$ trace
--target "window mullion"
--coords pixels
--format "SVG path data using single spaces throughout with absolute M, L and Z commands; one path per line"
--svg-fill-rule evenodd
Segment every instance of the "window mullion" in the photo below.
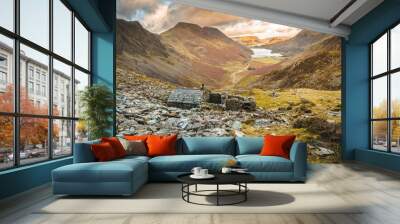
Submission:
M 372 61 L 373 55 L 373 48 L 371 44 L 369 47 L 370 52 L 369 59 L 369 65 L 370 63 L 369 70 L 369 77 L 370 75 L 369 82 L 370 87 L 369 96 L 369 111 L 370 115 L 369 130 L 370 131 L 369 138 L 370 149 L 373 149 L 373 140 L 374 142 L 373 135 L 373 120 L 372 122 L 373 116 L 373 78 L 372 80 L 373 72 L 373 59 Z
M 20 97 L 20 46 L 19 39 L 15 38 L 14 41 L 14 61 L 13 65 L 14 77 L 14 113 L 20 113 L 20 107 L 19 103 Z M 19 167 L 20 163 L 20 155 L 19 151 L 20 147 L 20 121 L 19 117 L 14 116 L 14 127 L 13 131 L 14 147 L 14 165 Z M 20 4 L 20 0 L 14 0 L 14 29 L 17 35 L 19 35 L 20 19 L 19 20 Z
M 391 76 L 390 72 L 389 72 L 387 76 L 387 91 L 388 89 L 387 96 L 388 101 L 387 106 L 387 110 L 388 110 L 387 114 L 388 118 L 391 118 L 392 117 L 391 108 Z M 391 134 L 392 124 L 391 126 L 392 121 L 390 120 L 388 120 L 387 134 L 388 146 L 387 151 L 390 152 L 391 152 L 391 144 L 392 146 Z M 388 30 L 387 35 L 387 71 L 390 71 L 390 59 L 390 30 Z
M 75 118 L 75 19 L 74 21 L 75 15 L 75 13 L 76 12 L 72 11 L 71 21 L 72 25 L 72 29 L 71 36 L 72 34 L 71 42 L 72 50 L 71 48 L 72 61 L 74 66 L 71 67 L 71 88 L 72 94 L 71 117 Z M 75 136 L 75 131 L 76 121 L 72 121 L 71 141 L 72 149 L 72 155 L 74 154 Z
M 53 115 L 53 92 L 52 94 L 53 86 L 53 59 L 52 55 L 49 55 L 49 62 L 48 81 L 49 85 L 48 86 L 49 109 L 48 111 L 50 118 L 49 116 L 48 123 L 48 140 L 49 144 L 48 145 L 49 159 L 53 159 L 53 124 L 51 116 Z M 50 52 L 53 52 L 53 0 L 49 0 L 49 48 Z

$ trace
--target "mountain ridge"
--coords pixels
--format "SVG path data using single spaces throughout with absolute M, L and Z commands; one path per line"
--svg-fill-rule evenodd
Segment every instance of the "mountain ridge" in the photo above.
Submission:
M 129 21 L 117 20 L 117 46 L 117 61 L 119 65 L 131 70 L 173 83 L 189 87 L 199 86 L 204 84 L 213 88 L 221 88 L 225 83 L 229 81 L 229 72 L 223 67 L 227 64 L 232 63 L 244 64 L 251 59 L 251 50 L 243 46 L 232 40 L 216 28 L 210 27 L 201 27 L 195 24 L 185 23 L 180 23 L 168 30 L 158 35 L 148 31 L 136 21 Z
M 279 63 L 253 62 L 252 55 L 250 48 L 227 36 L 216 28 L 181 22 L 170 29 L 160 34 L 155 34 L 148 31 L 138 21 L 131 21 L 117 20 L 117 60 L 118 66 L 184 87 L 198 87 L 204 84 L 210 88 L 219 89 L 235 87 L 248 89 L 253 88 L 306 88 L 330 90 L 340 90 L 340 39 L 324 34 L 303 30 L 290 39 L 284 39 L 272 40 L 273 44 L 261 45 L 266 48 L 287 55 L 278 60 Z M 250 66 L 249 62 L 258 64 L 257 67 Z M 258 37 L 249 39 L 259 41 Z

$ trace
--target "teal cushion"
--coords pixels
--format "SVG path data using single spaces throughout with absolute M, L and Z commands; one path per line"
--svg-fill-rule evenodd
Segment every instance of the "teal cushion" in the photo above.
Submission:
M 52 171 L 53 177 L 53 181 L 66 182 L 127 182 L 131 181 L 133 174 L 139 172 L 147 172 L 147 165 L 145 161 L 130 159 L 132 160 L 119 160 L 104 162 L 79 163 L 67 165 L 56 169 Z M 143 173 L 146 175 L 148 173 Z
M 263 146 L 264 140 L 264 138 L 262 137 L 237 137 L 236 140 L 237 142 L 236 155 L 253 154 L 258 154 L 260 153 Z
M 149 170 L 152 172 L 158 171 L 167 172 L 190 172 L 193 167 L 202 167 L 214 172 L 218 171 L 226 164 L 228 160 L 235 159 L 232 155 L 217 155 L 185 155 L 163 156 L 155 157 L 149 160 Z
M 116 160 L 113 161 L 128 161 L 126 162 L 137 160 L 145 162 L 147 162 L 150 158 L 151 157 L 143 156 L 129 155 L 131 156 L 127 156 L 123 158 Z
M 233 137 L 183 137 L 181 144 L 182 150 L 182 154 L 192 155 L 207 154 L 219 154 L 234 155 L 235 151 L 235 142 Z
M 242 168 L 246 168 L 251 172 L 292 172 L 293 170 L 293 164 L 291 160 L 286 159 L 282 157 L 272 156 L 249 155 L 240 155 L 236 156 L 237 161 L 238 159 L 239 164 Z

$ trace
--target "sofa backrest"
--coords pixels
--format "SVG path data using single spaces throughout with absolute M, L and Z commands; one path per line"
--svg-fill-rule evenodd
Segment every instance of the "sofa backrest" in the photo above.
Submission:
M 187 154 L 191 155 L 202 154 L 218 154 L 235 155 L 235 141 L 234 137 L 183 137 L 180 143 L 176 144 L 181 148 L 178 148 L 178 154 Z
M 236 137 L 236 143 L 237 141 L 236 148 L 236 155 L 251 154 L 258 154 L 260 153 L 263 146 L 264 140 L 264 138 L 262 137 Z
M 100 143 L 100 140 L 92 140 L 94 141 L 90 141 L 79 143 L 75 143 L 74 148 L 73 159 L 73 163 L 78 163 L 95 162 L 96 160 L 91 150 L 91 145 Z

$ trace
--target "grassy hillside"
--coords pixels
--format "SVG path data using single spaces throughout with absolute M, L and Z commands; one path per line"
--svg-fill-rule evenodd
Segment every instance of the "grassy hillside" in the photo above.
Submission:
M 256 76 L 248 77 L 238 83 L 238 87 L 251 89 L 252 88 L 270 89 L 293 88 L 306 88 L 322 90 L 340 90 L 341 86 L 341 56 L 340 39 L 336 37 L 327 37 L 309 46 L 302 52 L 278 63 L 270 71 L 263 74 L 257 74 Z
M 326 34 L 305 30 L 303 30 L 294 37 L 293 38 L 282 41 L 275 43 L 266 44 L 263 46 L 275 52 L 278 52 L 286 56 L 292 56 L 296 54 L 300 53 L 305 49 L 311 45 L 319 41 L 327 36 Z

